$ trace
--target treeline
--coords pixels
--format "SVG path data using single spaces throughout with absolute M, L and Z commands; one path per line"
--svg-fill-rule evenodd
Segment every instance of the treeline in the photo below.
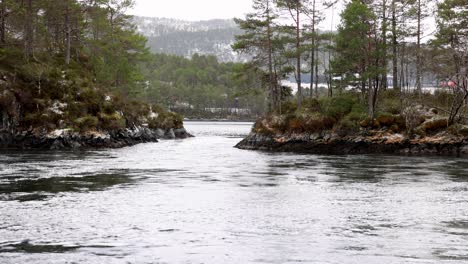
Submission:
M 319 76 L 327 82 L 326 96 L 331 97 L 349 90 L 359 92 L 361 101 L 367 106 L 368 117 L 373 118 L 376 114 L 380 95 L 389 88 L 393 88 L 402 103 L 407 93 L 423 94 L 424 75 L 438 80 L 437 84 L 449 87 L 451 104 L 446 110 L 449 116 L 449 123 L 453 123 L 468 95 L 467 67 L 468 61 L 468 3 L 464 0 L 444 0 L 435 2 L 426 0 L 353 0 L 349 1 L 301 0 L 253 0 L 253 12 L 236 21 L 245 32 L 238 36 L 233 48 L 238 51 L 248 53 L 254 56 L 252 64 L 264 71 L 264 86 L 268 92 L 269 111 L 280 112 L 283 102 L 289 100 L 282 95 L 281 81 L 287 76 L 294 75 L 297 83 L 297 104 L 300 108 L 305 97 L 318 98 L 320 94 L 319 83 Z M 346 6 L 340 17 L 340 22 L 337 32 L 323 32 L 318 30 L 326 12 L 340 1 Z M 437 29 L 431 41 L 425 41 L 425 19 L 430 16 L 435 16 L 437 23 Z M 311 89 L 303 89 L 302 77 L 305 73 L 311 76 Z
M 196 54 L 190 59 L 174 55 L 160 54 L 149 54 L 142 66 L 147 86 L 138 93 L 138 98 L 154 104 L 159 104 L 191 118 L 225 118 L 231 115 L 246 118 L 254 118 L 264 112 L 264 94 L 262 90 L 261 75 L 258 69 L 239 63 L 220 63 L 215 56 L 203 56 Z
M 264 106 L 256 71 L 248 70 L 243 64 L 220 63 L 213 57 L 194 55 L 192 60 L 170 55 L 151 54 L 146 45 L 147 39 L 136 32 L 132 17 L 125 13 L 134 3 L 130 0 L 0 0 L 0 115 L 2 119 L 0 129 L 74 129 L 82 131 L 97 129 L 111 130 L 147 124 L 153 127 L 163 127 L 180 126 L 181 116 L 164 110 L 180 111 L 190 117 L 212 117 L 222 118 L 231 113 L 228 108 L 248 108 L 243 113 L 245 117 L 255 116 Z
M 153 52 L 158 53 L 167 53 L 186 57 L 190 57 L 196 53 L 199 53 L 205 55 L 215 55 L 219 60 L 224 62 L 235 61 L 240 61 L 241 57 L 233 54 L 230 46 L 235 35 L 239 34 L 240 30 L 237 28 L 224 28 L 220 29 L 214 29 L 203 31 L 185 31 L 177 30 L 156 36 L 148 36 L 148 45 Z
M 61 67 L 65 69 L 83 68 L 88 73 L 92 75 L 92 80 L 98 85 L 111 88 L 126 94 L 137 88 L 142 77 L 139 68 L 134 66 L 149 53 L 145 47 L 146 39 L 135 32 L 129 16 L 125 14 L 126 10 L 132 6 L 132 0 L 88 0 L 84 1 L 70 0 L 49 0 L 45 1 L 31 0 L 0 0 L 1 22 L 0 29 L 2 52 L 2 56 L 5 61 L 2 66 L 7 67 L 20 64 L 20 60 L 29 65 L 37 76 L 37 81 L 41 82 L 41 76 L 47 76 L 47 71 L 55 68 L 50 66 Z

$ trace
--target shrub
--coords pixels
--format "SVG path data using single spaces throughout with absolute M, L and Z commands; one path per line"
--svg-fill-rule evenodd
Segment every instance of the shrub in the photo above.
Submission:
M 406 121 L 404 116 L 400 115 L 396 115 L 395 118 L 395 124 L 399 126 L 401 129 L 405 129 L 406 127 Z
M 429 120 L 425 122 L 421 125 L 421 128 L 426 132 L 430 132 L 440 130 L 442 129 L 446 129 L 448 125 L 448 120 L 446 119 L 435 119 L 433 120 Z
M 420 127 L 416 127 L 418 128 L 413 129 L 412 134 L 417 135 L 423 137 L 427 136 L 426 135 L 426 132 Z
M 448 131 L 454 135 L 460 135 L 466 137 L 468 136 L 468 126 L 464 125 L 456 124 L 455 125 L 451 125 L 448 129 Z
M 101 109 L 103 113 L 108 114 L 106 115 L 111 115 L 117 111 L 117 110 L 115 106 L 112 102 L 104 102 Z
M 286 115 L 288 114 L 292 114 L 297 111 L 297 104 L 291 101 L 286 101 L 288 102 L 283 102 L 281 105 L 281 113 Z
M 75 119 L 73 123 L 74 123 L 74 128 L 81 132 L 85 132 L 91 130 L 96 129 L 98 124 L 98 118 L 94 116 L 88 116 L 90 115 Z
M 288 129 L 288 121 L 286 120 L 290 119 L 286 116 L 272 116 L 267 118 L 267 121 L 271 128 L 275 130 L 277 132 L 286 132 Z
M 366 118 L 367 116 L 366 108 L 361 104 L 357 103 L 353 105 L 352 110 L 346 117 L 350 120 L 356 122 L 356 123 L 360 122 Z
M 379 107 L 381 111 L 396 115 L 401 113 L 401 109 L 402 109 L 401 105 L 401 101 L 399 91 L 393 89 L 384 91 L 380 94 L 380 100 Z
M 183 127 L 183 118 L 181 115 L 171 112 L 164 112 L 158 114 L 160 115 L 156 118 L 152 118 L 148 120 L 148 124 L 149 128 L 154 129 L 160 128 L 163 129 L 168 129 L 172 128 L 174 129 L 178 129 Z
M 328 130 L 332 129 L 336 122 L 336 120 L 330 117 L 321 115 L 322 114 L 317 114 L 306 117 L 304 121 L 304 129 L 309 132 L 315 132 L 323 130 Z
M 42 112 L 36 112 L 34 113 L 29 113 L 25 114 L 25 116 L 23 120 L 23 126 L 28 127 L 30 126 L 35 127 L 42 127 L 50 122 L 50 116 Z
M 295 116 L 293 117 L 288 119 L 288 127 L 291 132 L 302 132 L 306 129 L 304 129 L 305 121 L 301 117 L 297 117 Z
M 301 111 L 305 113 L 311 113 L 320 112 L 321 110 L 320 101 L 314 98 L 308 98 L 304 100 L 302 104 L 302 108 Z
M 85 104 L 80 102 L 72 102 L 68 104 L 65 112 L 65 116 L 70 120 L 87 115 L 88 112 Z
M 12 105 L 12 104 L 16 102 L 16 99 L 13 93 L 7 90 L 0 90 L 0 108 L 4 110 L 6 109 L 10 109 Z
M 331 97 L 322 98 L 320 102 L 322 111 L 322 113 L 337 120 L 339 120 L 348 114 L 352 111 L 353 107 L 356 103 L 356 99 L 352 95 L 344 94 L 339 96 L 330 98 Z
M 92 114 L 93 115 L 97 115 L 101 108 L 101 104 L 104 100 L 105 99 L 103 94 L 98 92 L 97 90 L 89 88 L 82 90 L 78 97 L 78 100 L 83 103 L 83 106 L 86 107 L 88 113 Z
M 366 128 L 380 128 L 381 125 L 380 124 L 377 119 L 370 120 L 372 119 L 368 117 L 366 118 L 360 122 L 359 123 L 361 127 Z
M 99 113 L 99 121 L 100 125 L 99 125 L 102 129 L 109 130 L 115 130 L 124 129 L 126 126 L 126 122 L 124 118 L 117 113 L 115 112 L 112 114 Z
M 359 123 L 350 119 L 349 117 L 346 117 L 342 119 L 335 125 L 335 130 L 338 131 L 342 132 L 342 134 L 346 134 L 350 132 L 354 132 L 359 130 Z
M 425 121 L 425 117 L 421 116 L 418 110 L 413 107 L 412 107 L 405 109 L 404 114 L 405 123 L 409 133 L 411 134 L 412 130 L 413 130 L 420 125 Z
M 380 126 L 391 127 L 392 125 L 396 123 L 395 115 L 394 117 L 392 114 L 384 113 L 378 115 L 377 119 L 376 119 Z
M 257 121 L 256 121 L 253 127 L 253 132 L 264 135 L 273 135 L 274 133 L 274 131 L 273 131 L 266 126 L 266 123 L 268 123 L 266 119 L 261 119 Z

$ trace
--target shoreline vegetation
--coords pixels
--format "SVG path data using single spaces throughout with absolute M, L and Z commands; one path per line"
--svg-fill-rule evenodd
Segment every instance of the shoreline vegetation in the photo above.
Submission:
M 141 94 L 148 90 L 149 84 L 145 79 L 145 63 L 153 58 L 145 46 L 147 40 L 137 32 L 125 10 L 132 6 L 132 1 L 116 1 L 82 2 L 74 0 L 24 1 L 1 0 L 0 47 L 0 148 L 37 149 L 114 148 L 128 146 L 144 142 L 156 142 L 160 139 L 171 139 L 192 137 L 183 127 L 183 116 L 167 110 Z
M 404 102 L 400 102 L 400 95 L 389 89 L 380 96 L 380 106 L 375 119 L 370 119 L 366 111 L 365 104 L 359 94 L 351 92 L 346 92 L 331 98 L 325 97 L 318 99 L 306 99 L 300 108 L 293 102 L 282 104 L 283 114 L 273 113 L 257 120 L 250 134 L 243 140 L 236 145 L 237 148 L 251 150 L 261 150 L 285 152 L 300 152 L 318 154 L 374 154 L 431 155 L 468 156 L 468 126 L 461 120 L 450 125 L 448 115 L 443 111 L 444 107 L 441 98 L 450 97 L 449 93 L 424 94 L 424 99 L 417 94 L 407 98 Z M 422 101 L 431 103 L 433 107 L 417 103 Z M 406 107 L 402 105 L 408 103 Z
M 268 114 L 256 121 L 250 135 L 238 144 L 237 148 L 245 149 L 279 151 L 293 151 L 324 154 L 347 154 L 378 153 L 424 155 L 432 154 L 439 155 L 468 156 L 468 37 L 467 33 L 468 13 L 466 2 L 457 0 L 429 1 L 367 1 L 355 0 L 347 1 L 340 15 L 340 20 L 336 32 L 323 32 L 318 29 L 324 15 L 319 10 L 331 8 L 329 1 L 319 1 L 253 0 L 253 11 L 241 19 L 235 20 L 245 32 L 236 38 L 234 49 L 251 55 L 254 59 L 252 63 L 265 71 L 264 85 L 268 95 Z M 297 94 L 287 94 L 281 83 L 285 76 L 294 76 L 297 84 Z M 429 41 L 424 41 L 425 17 L 434 16 L 436 27 Z M 311 87 L 302 87 L 304 73 L 310 73 Z M 425 93 L 424 86 L 437 87 L 433 93 Z M 327 87 L 318 87 L 325 79 Z
M 35 148 L 50 149 L 73 148 L 121 147 L 144 142 L 155 142 L 159 139 L 186 138 L 190 136 L 183 126 L 183 116 L 201 118 L 249 118 L 258 116 L 263 106 L 263 94 L 258 87 L 259 74 L 241 63 L 221 63 L 216 57 L 196 54 L 189 58 L 165 54 L 154 54 L 149 51 L 146 38 L 138 32 L 132 16 L 125 14 L 134 4 L 133 0 L 101 1 L 53 0 L 42 1 L 28 0 L 24 1 L 0 0 L 0 148 L 17 148 L 24 149 Z

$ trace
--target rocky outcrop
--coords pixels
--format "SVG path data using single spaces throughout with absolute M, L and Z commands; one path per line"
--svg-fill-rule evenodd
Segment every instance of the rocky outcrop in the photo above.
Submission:
M 70 130 L 55 130 L 51 132 L 41 131 L 24 131 L 18 132 L 4 131 L 0 131 L 0 148 L 19 149 L 51 149 L 55 150 L 60 149 L 102 148 L 117 148 L 135 145 L 141 143 L 156 142 L 160 139 L 180 139 L 192 137 L 184 128 L 176 129 L 151 129 L 144 127 L 135 127 L 131 129 L 124 129 L 113 131 L 91 131 L 83 133 L 74 132 Z
M 235 146 L 240 149 L 273 151 L 282 152 L 298 152 L 318 154 L 370 154 L 374 153 L 383 154 L 416 155 L 468 156 L 468 137 L 459 136 L 455 136 L 445 132 L 430 136 L 423 137 L 409 138 L 402 134 L 386 132 L 380 132 L 368 134 L 361 133 L 354 135 L 349 135 L 341 136 L 330 131 L 324 131 L 319 133 L 277 134 L 268 134 L 252 133 Z

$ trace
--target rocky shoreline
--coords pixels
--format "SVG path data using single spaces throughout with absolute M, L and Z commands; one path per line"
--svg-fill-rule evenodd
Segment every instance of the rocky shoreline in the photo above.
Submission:
M 145 127 L 135 127 L 130 129 L 130 128 L 112 131 L 91 131 L 83 133 L 76 132 L 64 129 L 60 130 L 55 130 L 51 132 L 43 131 L 0 131 L 0 149 L 47 149 L 51 150 L 70 149 L 101 148 L 118 148 L 135 145 L 140 143 L 157 142 L 161 139 L 182 139 L 192 137 L 184 128 L 176 129 L 152 129 Z
M 297 152 L 315 154 L 328 154 L 337 155 L 360 154 L 385 154 L 404 155 L 427 156 L 445 156 L 468 157 L 468 137 L 456 136 L 450 135 L 446 133 L 441 133 L 431 136 L 420 138 L 409 138 L 403 134 L 399 134 L 383 132 L 370 135 L 351 135 L 341 136 L 330 131 L 326 131 L 319 133 L 298 133 L 267 135 L 253 132 L 235 146 L 236 148 L 248 150 L 257 150 L 281 152 Z

